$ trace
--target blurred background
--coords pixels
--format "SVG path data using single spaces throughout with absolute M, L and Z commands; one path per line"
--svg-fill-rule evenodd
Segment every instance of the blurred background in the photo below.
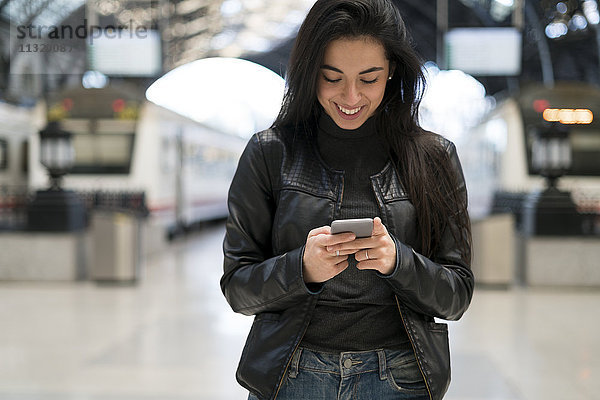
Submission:
M 314 0 L 0 0 L 0 400 L 243 399 L 248 395 L 235 381 L 235 369 L 252 320 L 230 311 L 219 289 L 227 189 L 242 150 L 252 134 L 270 126 L 280 107 L 287 61 L 298 29 Z M 424 60 L 427 85 L 420 111 L 421 125 L 456 142 L 469 193 L 477 285 L 471 308 L 461 321 L 450 323 L 453 377 L 447 400 L 600 399 L 600 349 L 598 313 L 600 303 L 600 16 L 597 0 L 394 0 L 407 22 L 416 49 Z

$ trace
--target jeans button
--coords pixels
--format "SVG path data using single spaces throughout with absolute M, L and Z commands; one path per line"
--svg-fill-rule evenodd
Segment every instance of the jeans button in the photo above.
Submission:
M 351 368 L 352 366 L 352 360 L 350 359 L 346 359 L 343 364 L 344 367 L 347 368 Z

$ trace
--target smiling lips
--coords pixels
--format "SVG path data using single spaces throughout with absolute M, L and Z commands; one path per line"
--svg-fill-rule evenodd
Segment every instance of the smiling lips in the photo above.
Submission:
M 340 104 L 336 104 L 338 111 L 338 113 L 342 118 L 347 119 L 356 119 L 360 115 L 362 110 L 364 106 L 360 106 L 352 109 L 348 109 L 339 105 Z

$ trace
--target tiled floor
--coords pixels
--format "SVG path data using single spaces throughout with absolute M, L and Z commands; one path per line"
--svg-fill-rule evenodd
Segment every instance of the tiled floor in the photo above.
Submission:
M 0 283 L 0 400 L 222 400 L 246 399 L 246 392 L 237 385 L 234 378 L 235 369 L 251 319 L 231 313 L 220 291 L 222 226 L 216 226 L 171 246 L 166 252 L 147 259 L 144 276 L 136 287 L 98 286 L 92 283 Z M 600 397 L 600 291 L 501 290 L 495 291 L 477 289 L 470 311 L 459 321 L 450 325 L 453 366 L 453 381 L 446 400 L 592 400 Z

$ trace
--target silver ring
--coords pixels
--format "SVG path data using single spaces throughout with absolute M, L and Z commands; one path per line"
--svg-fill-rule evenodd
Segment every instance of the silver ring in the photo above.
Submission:
M 339 256 L 340 254 L 339 250 L 336 251 L 336 256 Z
M 369 258 L 368 254 L 368 250 L 367 249 L 365 250 L 366 256 L 367 261 Z

